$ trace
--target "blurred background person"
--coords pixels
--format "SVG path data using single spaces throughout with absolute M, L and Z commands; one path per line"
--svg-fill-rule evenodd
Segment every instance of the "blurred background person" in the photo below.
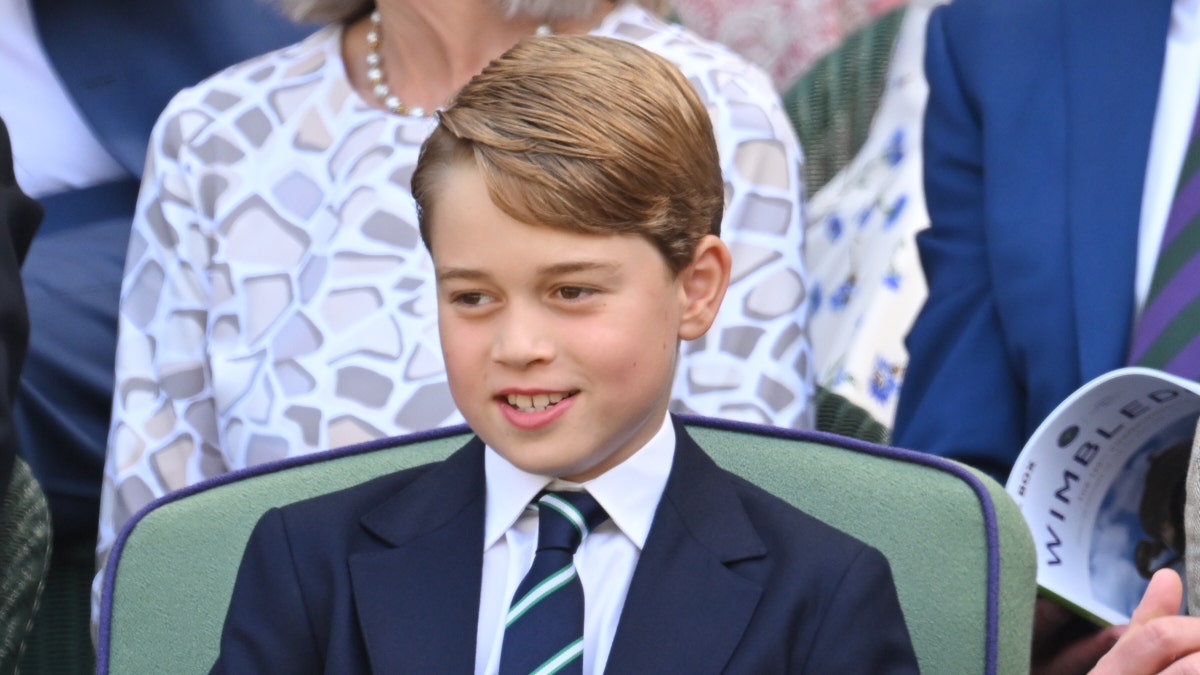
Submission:
M 673 4 L 684 24 L 701 35 L 725 45 L 763 67 L 782 90 L 793 80 L 802 75 L 823 55 L 839 47 L 845 37 L 876 17 L 908 4 L 905 0 L 678 0 Z
M 20 267 L 42 217 L 42 207 L 21 191 L 14 173 L 10 140 L 4 120 L 0 118 L 0 672 L 14 672 L 44 580 L 51 543 L 48 511 L 42 494 L 24 462 L 16 456 L 16 438 L 12 422 L 13 403 L 17 392 L 21 367 L 27 347 L 29 329 L 28 314 L 20 277 Z
M 21 190 L 14 173 L 9 135 L 4 120 L 0 117 L 0 509 L 3 509 L 4 496 L 7 492 L 16 455 L 17 441 L 12 421 L 13 404 L 17 393 L 20 373 L 28 342 L 29 327 L 28 314 L 20 277 L 20 267 L 42 218 L 42 208 Z
M 1146 365 L 1196 379 L 1200 374 L 1200 150 L 1196 132 L 1200 79 L 1200 4 L 1193 0 L 1116 0 L 1093 6 L 1059 0 L 957 0 L 931 14 L 925 57 L 929 96 L 924 125 L 924 181 L 931 226 L 917 237 L 929 295 L 906 341 L 910 358 L 897 409 L 893 443 L 967 462 L 1004 482 L 1023 444 L 1047 415 L 1079 386 L 1103 373 L 1125 365 Z M 1048 672 L 1084 672 L 1117 637 L 1118 628 L 1096 632 L 1051 603 L 1040 603 L 1034 656 L 1053 660 Z
M 45 217 L 22 268 L 32 331 L 13 418 L 20 454 L 30 465 L 49 499 L 55 535 L 55 566 L 78 558 L 90 569 L 99 511 L 100 489 L 112 397 L 117 304 L 131 222 L 150 131 L 157 116 L 174 93 L 225 66 L 298 39 L 313 29 L 288 22 L 262 3 L 240 0 L 0 0 L 0 113 L 10 128 L 16 180 L 45 206 Z M 80 585 L 86 598 L 87 577 Z
M 110 411 L 117 300 L 134 205 L 152 123 L 173 93 L 219 68 L 303 35 L 305 30 L 276 17 L 260 5 L 233 0 L 198 3 L 127 0 L 120 2 L 5 0 L 0 5 L 0 67 L 6 86 L 0 96 L 0 111 L 11 130 L 17 180 L 45 206 L 46 217 L 30 251 L 23 273 L 32 321 L 31 345 L 17 403 L 16 427 L 23 454 L 48 494 L 58 537 L 92 538 L 98 510 L 100 480 Z

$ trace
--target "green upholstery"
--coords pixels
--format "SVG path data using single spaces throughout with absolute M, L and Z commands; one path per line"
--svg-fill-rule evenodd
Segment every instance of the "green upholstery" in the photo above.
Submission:
M 818 384 L 814 400 L 816 430 L 879 444 L 888 444 L 890 440 L 890 429 L 877 420 L 866 410 L 845 397 Z
M 1028 666 L 1035 583 L 1033 543 L 1021 515 L 999 485 L 977 473 L 946 461 L 832 436 L 688 418 L 690 431 L 718 462 L 811 513 L 876 546 L 889 557 L 922 670 L 926 673 L 1026 672 Z M 315 456 L 191 490 L 150 510 L 126 530 L 111 559 L 102 614 L 98 667 L 100 673 L 141 674 L 206 672 L 216 654 L 219 633 L 243 547 L 256 520 L 265 509 L 361 482 L 374 476 L 441 458 L 456 449 L 467 437 L 442 431 Z
M 83 542 L 55 543 L 43 594 L 21 657 L 19 673 L 64 675 L 88 675 L 95 672 L 95 654 L 90 633 L 90 590 L 95 571 L 95 538 Z
M 813 195 L 855 156 L 865 141 L 883 91 L 895 41 L 905 11 L 902 6 L 875 18 L 850 35 L 790 84 L 783 93 L 783 103 L 796 131 L 805 154 L 804 178 L 806 194 Z
M 14 673 L 21 654 L 25 648 L 50 564 L 51 546 L 51 526 L 47 502 L 37 481 L 24 461 L 18 458 L 14 462 L 12 477 L 0 511 L 0 673 Z

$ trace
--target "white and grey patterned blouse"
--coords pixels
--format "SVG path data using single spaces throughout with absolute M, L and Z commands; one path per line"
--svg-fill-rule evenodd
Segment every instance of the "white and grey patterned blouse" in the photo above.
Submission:
M 389 114 L 363 102 L 350 87 L 340 55 L 341 28 L 327 27 L 298 44 L 239 64 L 174 97 L 154 129 L 131 241 L 122 293 L 114 407 L 101 505 L 100 550 L 102 560 L 124 521 L 153 498 L 227 471 L 376 438 L 461 422 L 446 384 L 438 338 L 431 261 L 419 238 L 409 184 L 419 147 L 433 123 Z M 794 427 L 810 427 L 812 384 L 807 336 L 800 177 L 801 152 L 768 75 L 726 49 L 659 20 L 631 4 L 617 8 L 594 32 L 635 42 L 677 63 L 704 98 L 715 122 L 728 197 L 723 236 L 734 254 L 733 282 L 715 325 L 705 339 L 684 345 L 674 390 L 674 409 Z

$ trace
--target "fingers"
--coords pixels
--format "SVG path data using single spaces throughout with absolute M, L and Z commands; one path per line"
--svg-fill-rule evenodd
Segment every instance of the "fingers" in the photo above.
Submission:
M 1162 675 L 1200 675 L 1200 652 L 1189 655 L 1171 664 L 1166 670 L 1162 671 Z
M 1104 657 L 1093 671 L 1091 675 L 1138 675 L 1164 672 L 1169 666 L 1173 669 L 1168 672 L 1200 672 L 1188 669 L 1200 667 L 1200 618 L 1176 615 L 1156 618 L 1136 627 L 1131 625 L 1128 631 Z
M 1160 570 L 1154 576 L 1133 615 L 1125 633 L 1092 671 L 1092 675 L 1136 675 L 1156 673 L 1166 673 L 1182 675 L 1186 673 L 1200 673 L 1200 618 L 1178 615 L 1182 599 L 1182 581 L 1173 570 Z
M 1158 571 L 1154 574 L 1141 600 L 1135 609 L 1130 621 L 1131 627 L 1145 624 L 1156 618 L 1174 615 L 1178 614 L 1182 603 L 1183 591 L 1182 581 L 1177 573 L 1170 569 L 1166 568 Z

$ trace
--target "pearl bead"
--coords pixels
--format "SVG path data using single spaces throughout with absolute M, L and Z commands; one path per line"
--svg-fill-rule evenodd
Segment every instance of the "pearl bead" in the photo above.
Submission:
M 372 85 L 372 91 L 379 102 L 392 113 L 417 118 L 430 116 L 423 107 L 415 106 L 410 108 L 404 105 L 400 99 L 392 93 L 386 81 L 386 74 L 383 68 L 383 60 L 379 52 L 381 41 L 381 16 L 377 9 L 370 14 L 371 27 L 366 36 L 368 51 L 366 56 L 367 76 Z M 549 25 L 543 24 L 536 29 L 537 36 L 552 35 L 552 30 Z

